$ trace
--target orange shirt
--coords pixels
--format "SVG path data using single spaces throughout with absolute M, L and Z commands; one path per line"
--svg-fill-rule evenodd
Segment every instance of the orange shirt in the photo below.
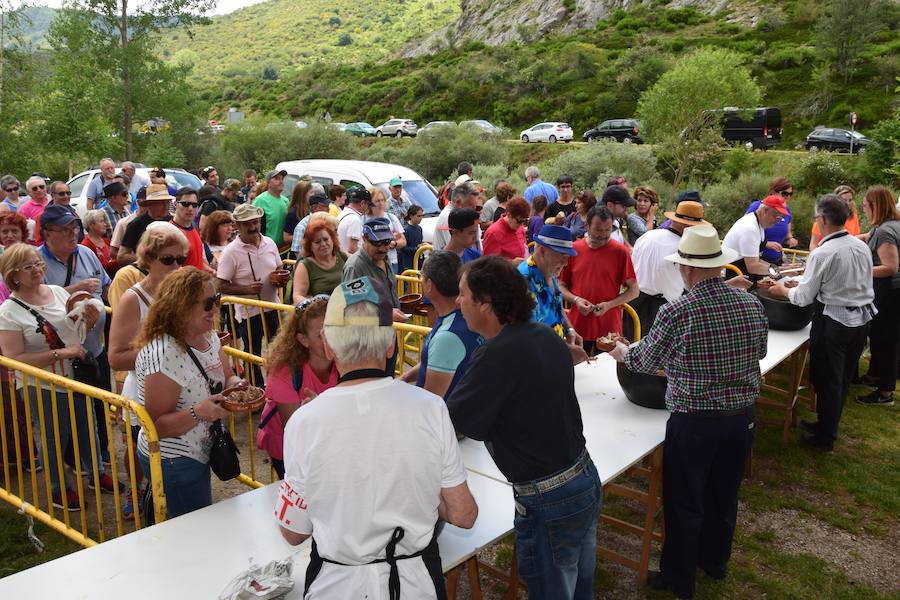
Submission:
M 858 213 L 856 212 L 846 220 L 845 227 L 849 234 L 854 236 L 860 234 L 860 226 Z M 814 222 L 812 229 L 812 236 L 820 239 L 823 237 L 820 231 L 818 224 Z

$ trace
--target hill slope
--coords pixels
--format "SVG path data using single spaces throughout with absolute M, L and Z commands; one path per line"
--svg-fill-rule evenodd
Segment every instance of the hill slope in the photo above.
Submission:
M 368 0 L 361 2 L 346 0 L 270 0 L 211 20 L 209 24 L 194 27 L 191 33 L 175 31 L 162 42 L 165 59 L 193 65 L 196 80 L 201 86 L 220 85 L 227 79 L 247 76 L 261 78 L 265 69 L 269 78 L 286 76 L 300 68 L 321 61 L 332 63 L 356 63 L 366 61 L 378 61 L 392 56 L 412 38 L 452 23 L 459 15 L 459 0 Z

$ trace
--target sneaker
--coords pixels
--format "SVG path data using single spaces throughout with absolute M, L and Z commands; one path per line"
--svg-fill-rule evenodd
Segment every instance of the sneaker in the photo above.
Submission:
M 139 496 L 132 490 L 131 492 L 126 494 L 125 497 L 122 508 L 122 514 L 123 518 L 127 519 L 131 518 L 134 514 L 134 508 L 137 503 L 137 499 Z
M 822 450 L 826 452 L 833 452 L 833 442 L 821 439 L 818 435 L 806 433 L 801 436 L 800 441 L 805 445 Z
M 118 485 L 118 491 L 121 493 L 125 491 L 125 485 L 120 482 L 116 482 L 106 473 L 104 473 L 99 476 L 100 487 L 103 492 L 109 493 L 113 493 L 114 489 L 114 485 Z M 88 477 L 88 488 L 92 490 L 95 489 L 95 485 L 93 476 Z
M 803 430 L 809 433 L 814 434 L 818 434 L 819 430 L 818 421 L 800 420 L 800 425 Z
M 859 378 L 858 383 L 860 385 L 873 388 L 877 388 L 879 384 L 879 379 L 866 374 Z
M 53 506 L 60 509 L 64 509 L 70 512 L 75 512 L 80 510 L 80 508 L 77 494 L 72 490 L 66 487 L 65 492 L 65 506 L 61 496 L 58 492 L 52 496 L 52 500 Z
M 879 390 L 876 390 L 865 396 L 857 397 L 856 401 L 861 404 L 870 406 L 883 405 L 894 405 L 894 400 L 893 393 L 887 396 L 883 396 Z

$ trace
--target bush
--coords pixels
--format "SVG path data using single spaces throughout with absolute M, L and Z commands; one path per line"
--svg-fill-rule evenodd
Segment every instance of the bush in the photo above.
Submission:
M 735 179 L 741 174 L 750 171 L 752 167 L 753 153 L 745 148 L 733 148 L 725 153 L 719 172 L 718 180 L 723 181 L 730 181 Z
M 630 186 L 636 186 L 657 176 L 656 167 L 656 160 L 650 147 L 631 144 L 621 144 L 611 140 L 607 140 L 565 152 L 547 162 L 542 171 L 542 179 L 552 182 L 561 174 L 567 174 L 573 177 L 576 189 L 591 188 L 599 195 L 605 187 L 607 179 L 614 175 L 626 175 Z
M 819 151 L 811 154 L 801 162 L 797 170 L 793 175 L 792 179 L 796 185 L 807 193 L 817 195 L 831 192 L 836 186 L 845 182 L 846 174 L 841 164 L 831 153 Z
M 900 117 L 883 121 L 870 132 L 873 141 L 866 150 L 865 158 L 866 174 L 872 181 L 890 186 L 900 185 Z
M 151 137 L 143 154 L 142 162 L 149 165 L 171 165 L 180 166 L 185 164 L 185 155 L 176 145 L 174 140 L 168 134 L 158 134 Z
M 767 176 L 746 173 L 739 176 L 735 181 L 718 183 L 708 186 L 702 190 L 701 196 L 708 204 L 705 214 L 705 219 L 715 226 L 722 238 L 735 222 L 744 215 L 750 203 L 755 199 L 761 199 L 766 195 L 770 179 Z

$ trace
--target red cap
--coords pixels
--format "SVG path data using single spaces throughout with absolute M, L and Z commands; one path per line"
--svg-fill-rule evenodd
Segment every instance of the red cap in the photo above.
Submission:
M 784 199 L 781 195 L 768 195 L 762 202 L 762 204 L 775 209 L 782 215 L 785 216 L 790 215 Z

